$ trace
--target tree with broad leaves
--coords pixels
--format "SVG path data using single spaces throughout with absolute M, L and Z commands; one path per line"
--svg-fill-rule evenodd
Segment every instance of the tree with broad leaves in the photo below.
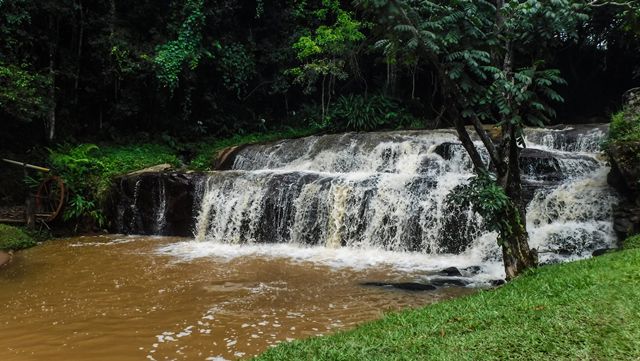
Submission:
M 400 0 L 360 0 L 357 5 L 377 13 L 392 35 L 376 44 L 385 51 L 398 48 L 397 42 L 420 58 L 435 73 L 444 108 L 444 116 L 455 128 L 462 144 L 471 159 L 476 175 L 468 184 L 459 188 L 452 196 L 452 200 L 469 204 L 484 217 L 490 229 L 498 232 L 498 241 L 502 247 L 504 264 L 507 279 L 511 279 L 537 264 L 537 251 L 529 248 L 525 209 L 522 194 L 519 155 L 525 145 L 523 130 L 526 125 L 541 126 L 556 114 L 550 104 L 563 100 L 553 87 L 564 82 L 557 70 L 545 68 L 544 60 L 554 45 L 576 37 L 579 24 L 588 18 L 589 3 L 564 0 L 545 1 L 525 0 L 468 1 L 464 0 L 430 1 Z M 496 139 L 491 139 L 484 122 L 496 124 L 500 131 Z M 472 139 L 472 132 L 481 142 L 484 149 L 479 149 Z M 488 154 L 488 164 L 483 160 L 482 153 Z

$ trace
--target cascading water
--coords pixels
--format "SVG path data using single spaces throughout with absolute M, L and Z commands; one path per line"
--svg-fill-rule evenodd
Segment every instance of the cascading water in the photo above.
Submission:
M 337 258 L 363 264 L 384 263 L 393 259 L 414 260 L 427 270 L 448 265 L 460 267 L 479 266 L 492 269 L 493 276 L 501 276 L 500 253 L 495 234 L 485 231 L 481 217 L 471 211 L 446 202 L 447 195 L 458 185 L 465 183 L 472 175 L 470 162 L 452 130 L 409 131 L 316 136 L 247 147 L 236 152 L 231 170 L 210 173 L 205 181 L 195 233 L 200 244 L 182 252 L 176 248 L 166 251 L 176 253 L 225 253 L 220 247 L 231 244 L 247 244 L 244 251 L 313 258 L 310 249 L 334 250 L 331 256 L 319 257 L 331 263 Z M 526 132 L 527 148 L 522 153 L 523 185 L 527 202 L 527 219 L 531 245 L 539 250 L 542 262 L 554 262 L 588 256 L 595 249 L 611 247 L 615 240 L 612 224 L 612 208 L 618 198 L 606 181 L 608 170 L 605 160 L 599 153 L 599 144 L 606 133 L 606 125 L 559 129 L 533 129 Z M 262 244 L 280 244 L 267 249 Z

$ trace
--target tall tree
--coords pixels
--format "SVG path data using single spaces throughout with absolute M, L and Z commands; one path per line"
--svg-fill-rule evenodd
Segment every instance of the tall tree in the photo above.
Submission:
M 307 84 L 307 89 L 311 89 L 316 82 L 321 81 L 321 106 L 322 118 L 324 122 L 333 95 L 336 80 L 343 80 L 347 78 L 346 65 L 347 60 L 355 50 L 358 43 L 364 40 L 364 34 L 360 31 L 362 25 L 359 21 L 355 20 L 352 13 L 341 8 L 339 0 L 322 0 L 323 6 L 314 14 L 323 21 L 333 23 L 329 25 L 321 25 L 311 33 L 300 37 L 293 46 L 297 53 L 297 57 L 303 64 L 290 70 L 298 82 Z
M 529 249 L 525 209 L 522 195 L 519 156 L 524 145 L 523 128 L 526 124 L 541 125 L 555 114 L 548 102 L 563 100 L 552 87 L 563 82 L 557 70 L 544 70 L 544 58 L 555 43 L 575 37 L 577 25 L 586 18 L 584 5 L 565 0 L 546 2 L 531 0 L 466 1 L 462 0 L 435 1 L 391 0 L 387 1 L 359 1 L 359 4 L 380 14 L 394 38 L 403 42 L 404 46 L 425 61 L 436 75 L 442 100 L 446 107 L 445 117 L 456 129 L 460 140 L 471 160 L 478 178 L 459 190 L 459 200 L 473 204 L 475 210 L 484 216 L 489 227 L 498 232 L 498 241 L 502 247 L 506 277 L 511 279 L 537 263 L 537 251 Z M 496 141 L 491 138 L 483 122 L 495 123 L 502 130 Z M 472 139 L 467 124 L 471 125 L 482 146 L 482 152 Z M 398 40 L 382 39 L 384 47 L 393 47 Z M 488 154 L 488 164 L 484 163 L 482 154 Z

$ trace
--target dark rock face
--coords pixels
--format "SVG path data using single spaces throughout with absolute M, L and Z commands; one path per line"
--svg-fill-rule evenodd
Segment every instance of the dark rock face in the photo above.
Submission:
M 614 228 L 619 238 L 623 240 L 633 235 L 640 233 L 640 142 L 625 142 L 610 145 L 608 151 L 611 161 L 611 171 L 608 176 L 608 183 L 612 186 L 617 189 L 624 199 L 614 210 Z M 626 104 L 625 113 L 631 113 L 630 117 L 636 116 L 640 117 L 640 89 L 634 89 L 626 94 Z
M 607 248 L 601 248 L 603 249 L 598 249 L 594 251 L 593 250 L 592 257 L 596 257 L 601 256 L 611 251 L 611 249 Z
M 455 267 L 449 267 L 440 271 L 440 274 L 443 275 L 450 277 L 458 277 L 462 276 L 461 272 Z
M 111 221 L 110 230 L 114 232 L 129 234 L 191 236 L 196 216 L 199 193 L 197 184 L 202 181 L 204 175 L 196 173 L 144 173 L 120 177 L 113 182 L 104 212 Z
M 393 288 L 408 291 L 431 291 L 437 289 L 434 285 L 428 284 L 417 283 L 409 282 L 398 283 L 376 282 L 366 282 L 362 284 L 363 286 L 384 287 Z
M 526 148 L 521 151 L 520 158 L 520 166 L 523 176 L 527 176 L 539 178 L 539 179 L 549 181 L 560 181 L 563 177 L 561 167 L 556 155 L 552 153 L 537 149 Z

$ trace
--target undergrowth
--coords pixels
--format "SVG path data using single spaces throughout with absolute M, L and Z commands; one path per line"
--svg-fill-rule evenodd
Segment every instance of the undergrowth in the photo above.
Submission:
M 36 245 L 37 241 L 29 234 L 23 230 L 19 228 L 7 225 L 0 224 L 0 250 L 19 250 L 31 247 Z
M 229 138 L 221 139 L 202 140 L 196 143 L 193 143 L 188 146 L 194 149 L 196 154 L 188 167 L 194 170 L 209 170 L 218 152 L 225 148 L 246 144 L 250 144 L 268 142 L 290 138 L 297 138 L 312 135 L 318 133 L 320 129 L 314 126 L 303 128 L 291 128 L 283 130 L 274 131 L 259 133 L 254 133 L 243 135 L 237 135 Z
M 110 146 L 100 147 L 94 144 L 63 145 L 50 152 L 49 160 L 52 167 L 64 180 L 71 193 L 64 214 L 64 220 L 77 220 L 84 217 L 92 218 L 100 227 L 104 224 L 105 220 L 101 210 L 101 203 L 110 185 L 111 180 L 116 176 L 159 164 L 166 163 L 176 166 L 180 163 L 177 156 L 171 148 L 163 144 L 143 144 Z

